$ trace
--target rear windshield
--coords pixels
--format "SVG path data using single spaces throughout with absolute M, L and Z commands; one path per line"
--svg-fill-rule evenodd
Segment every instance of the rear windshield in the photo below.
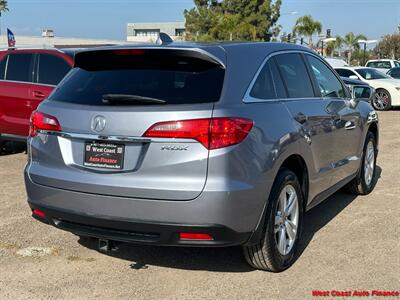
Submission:
M 188 104 L 214 102 L 219 101 L 224 78 L 224 68 L 219 64 L 188 55 L 174 55 L 146 54 L 139 51 L 137 53 L 131 52 L 111 53 L 77 57 L 77 65 L 63 80 L 50 96 L 48 100 L 87 105 L 131 105 L 160 104 L 160 102 L 142 101 L 125 101 L 127 97 L 138 97 L 162 100 L 162 104 Z M 110 102 L 103 100 L 110 96 L 120 96 L 122 101 L 114 101 Z

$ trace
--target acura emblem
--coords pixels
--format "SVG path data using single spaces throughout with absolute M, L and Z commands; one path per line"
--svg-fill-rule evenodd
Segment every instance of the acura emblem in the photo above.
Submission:
M 104 116 L 103 116 L 100 115 L 93 118 L 91 124 L 91 129 L 96 132 L 102 132 L 105 128 L 106 124 L 106 120 Z

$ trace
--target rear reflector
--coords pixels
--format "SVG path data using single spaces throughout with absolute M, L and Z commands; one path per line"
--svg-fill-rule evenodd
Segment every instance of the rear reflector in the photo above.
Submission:
M 61 127 L 58 121 L 55 117 L 49 115 L 38 111 L 34 111 L 31 115 L 30 122 L 30 127 L 29 134 L 32 138 L 33 137 L 37 135 L 39 130 L 42 130 L 58 132 L 61 131 Z
M 212 236 L 206 233 L 181 233 L 179 234 L 180 240 L 202 240 L 209 241 L 214 240 Z
M 186 120 L 163 122 L 157 123 L 152 126 L 145 132 L 144 137 L 163 138 L 174 138 L 193 139 L 198 141 L 205 147 L 210 150 L 222 148 L 238 144 L 246 138 L 253 126 L 253 121 L 248 119 L 232 117 L 228 117 L 224 118 L 218 118 L 200 119 Z
M 33 210 L 33 214 L 34 214 L 42 218 L 45 218 L 46 217 L 45 213 L 39 210 L 35 209 Z

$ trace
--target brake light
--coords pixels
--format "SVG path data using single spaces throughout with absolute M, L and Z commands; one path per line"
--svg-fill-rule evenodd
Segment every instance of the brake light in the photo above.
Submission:
M 122 49 L 120 50 L 115 50 L 114 49 L 113 54 L 118 55 L 124 56 L 137 55 L 143 55 L 145 54 L 145 50 L 141 49 Z
M 30 121 L 30 127 L 29 134 L 31 137 L 35 137 L 38 133 L 39 130 L 42 130 L 58 132 L 61 131 L 61 127 L 57 119 L 58 118 L 56 118 L 52 116 L 38 111 L 34 111 L 31 116 Z
M 172 121 L 156 123 L 147 130 L 143 136 L 145 137 L 162 138 L 175 138 L 192 139 L 196 140 L 209 150 L 218 149 L 238 144 L 246 138 L 253 126 L 253 121 L 248 119 L 232 117 L 224 117 L 220 118 L 198 119 L 188 120 Z
M 201 240 L 210 241 L 215 239 L 210 235 L 206 233 L 179 233 L 179 236 L 180 240 Z

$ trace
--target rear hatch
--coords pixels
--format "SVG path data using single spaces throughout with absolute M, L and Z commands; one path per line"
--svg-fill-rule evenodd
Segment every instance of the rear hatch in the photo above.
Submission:
M 30 139 L 31 161 L 29 168 L 29 176 L 36 183 L 57 188 L 96 194 L 148 199 L 187 200 L 196 198 L 204 188 L 207 174 L 208 150 L 202 143 L 193 139 L 180 138 L 144 137 L 145 133 L 156 123 L 180 120 L 212 118 L 213 104 L 219 100 L 223 84 L 225 71 L 223 63 L 210 54 L 197 49 L 135 48 L 133 49 L 111 49 L 83 52 L 76 55 L 74 68 L 53 92 L 48 99 L 41 104 L 38 111 L 57 119 L 61 127 L 59 132 L 42 132 Z

